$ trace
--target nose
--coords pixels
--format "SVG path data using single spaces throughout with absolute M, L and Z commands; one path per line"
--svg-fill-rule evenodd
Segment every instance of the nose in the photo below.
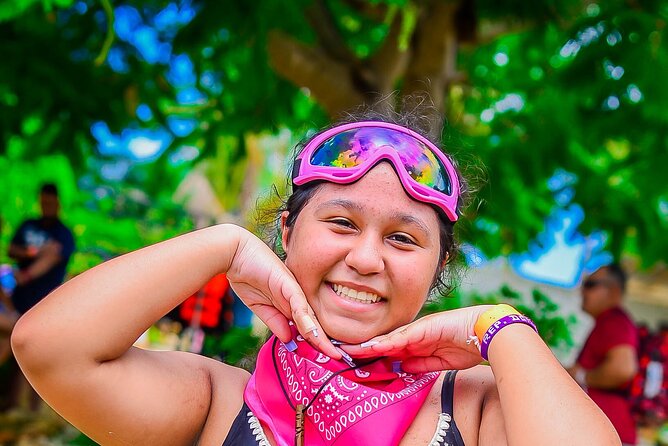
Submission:
M 383 253 L 382 238 L 369 234 L 364 236 L 355 238 L 345 258 L 345 263 L 360 274 L 365 275 L 375 274 L 383 271 L 385 265 L 382 252 Z

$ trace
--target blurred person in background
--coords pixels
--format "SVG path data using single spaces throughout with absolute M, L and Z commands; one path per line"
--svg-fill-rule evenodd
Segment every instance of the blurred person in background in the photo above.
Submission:
M 582 309 L 595 319 L 595 324 L 580 353 L 574 366 L 569 369 L 570 374 L 587 392 L 609 418 L 617 430 L 623 443 L 630 445 L 636 445 L 636 427 L 631 412 L 631 404 L 629 396 L 630 385 L 638 369 L 638 331 L 632 319 L 622 307 L 626 284 L 626 274 L 618 264 L 611 264 L 600 268 L 588 277 L 582 284 Z
M 28 219 L 21 223 L 10 243 L 8 255 L 15 260 L 18 268 L 15 274 L 16 285 L 11 295 L 11 302 L 19 317 L 23 315 L 64 281 L 67 265 L 75 247 L 73 235 L 59 218 L 60 204 L 57 186 L 52 183 L 45 183 L 40 187 L 39 200 L 41 215 L 38 219 Z M 42 400 L 28 383 L 18 367 L 12 379 L 10 406 L 21 406 L 22 400 L 27 398 L 30 411 L 38 411 Z
M 17 285 L 12 294 L 12 301 L 16 310 L 22 315 L 62 283 L 65 277 L 67 264 L 75 248 L 74 239 L 72 233 L 62 222 L 59 217 L 60 205 L 56 184 L 48 183 L 41 187 L 39 197 L 41 212 L 41 217 L 36 219 L 28 219 L 21 224 L 11 241 L 8 255 L 17 262 L 18 270 L 16 277 Z

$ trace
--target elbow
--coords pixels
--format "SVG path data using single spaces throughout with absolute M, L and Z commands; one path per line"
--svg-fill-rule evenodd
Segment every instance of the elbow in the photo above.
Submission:
M 11 342 L 11 347 L 15 357 L 21 363 L 23 358 L 30 350 L 32 332 L 28 323 L 25 322 L 27 318 L 22 317 L 16 323 L 12 331 L 10 340 Z
M 32 321 L 29 314 L 20 318 L 16 323 L 11 334 L 11 347 L 15 357 L 24 372 L 28 372 L 43 366 L 48 360 L 41 347 L 44 343 L 39 340 L 42 336 L 39 329 L 39 325 Z

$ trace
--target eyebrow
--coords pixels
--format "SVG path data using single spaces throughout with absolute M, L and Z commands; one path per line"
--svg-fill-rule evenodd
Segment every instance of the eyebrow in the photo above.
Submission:
M 422 220 L 410 214 L 399 212 L 392 213 L 392 219 L 396 220 L 404 224 L 411 225 L 416 227 L 427 236 L 429 236 L 431 232 Z M 341 199 L 333 199 L 320 204 L 315 208 L 318 210 L 325 209 L 331 207 L 341 207 L 350 211 L 360 212 L 364 212 L 364 208 L 359 204 L 349 200 Z
M 353 202 L 349 200 L 341 199 L 334 199 L 325 202 L 318 205 L 316 209 L 318 210 L 325 209 L 331 207 L 342 207 L 348 210 L 352 211 L 363 212 L 363 207 L 357 203 Z
M 404 224 L 416 226 L 419 230 L 423 232 L 425 236 L 430 236 L 430 231 L 422 220 L 412 215 L 400 212 L 395 212 L 392 217 L 400 221 Z

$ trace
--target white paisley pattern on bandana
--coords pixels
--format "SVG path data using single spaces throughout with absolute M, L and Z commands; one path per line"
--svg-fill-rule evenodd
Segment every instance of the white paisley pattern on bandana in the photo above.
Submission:
M 328 443 L 333 442 L 337 436 L 364 418 L 412 396 L 427 386 L 431 386 L 440 373 L 436 372 L 424 374 L 418 377 L 412 374 L 399 372 L 397 376 L 403 383 L 403 389 L 396 392 L 390 392 L 363 386 L 340 375 L 324 384 L 334 373 L 318 365 L 329 362 L 330 358 L 322 354 L 318 355 L 314 362 L 287 351 L 282 344 L 278 349 L 279 368 L 293 403 L 307 405 L 322 386 L 322 391 L 315 402 L 308 408 L 306 415 Z M 356 368 L 356 375 L 360 378 L 365 378 L 368 373 Z

